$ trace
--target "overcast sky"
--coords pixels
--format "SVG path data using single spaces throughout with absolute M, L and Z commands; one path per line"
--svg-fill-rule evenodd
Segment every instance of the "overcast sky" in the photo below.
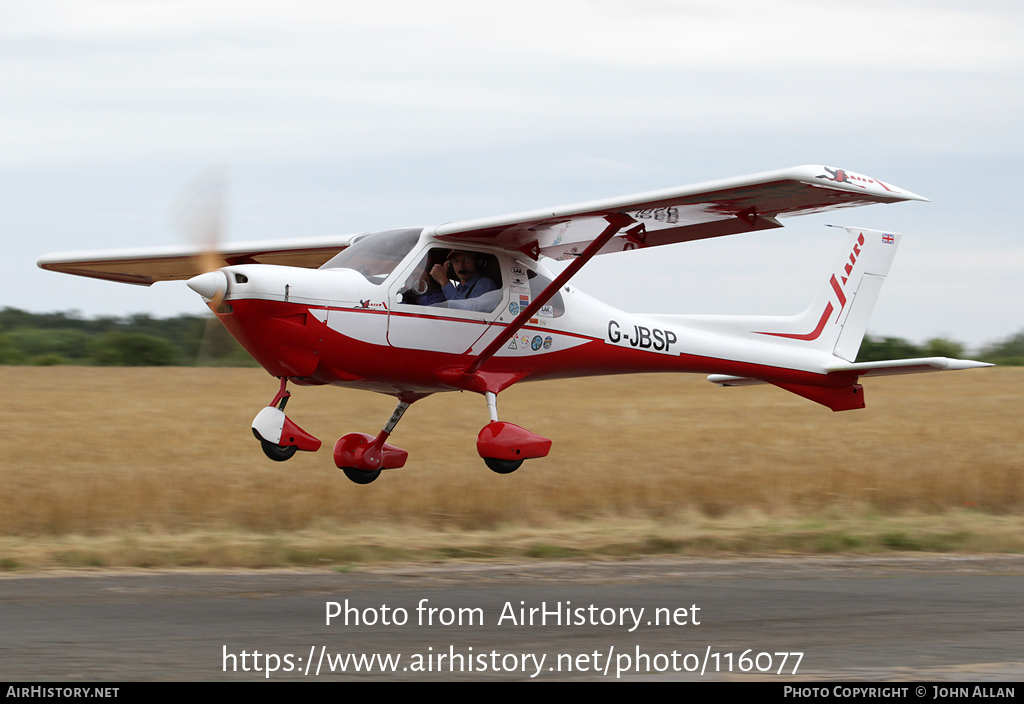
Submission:
M 201 300 L 181 283 L 142 288 L 68 277 L 35 269 L 37 256 L 50 251 L 159 245 L 179 242 L 165 215 L 184 184 L 205 165 L 227 163 L 231 179 L 228 240 L 356 232 L 466 219 L 669 187 L 807 163 L 826 164 L 865 173 L 932 199 L 788 220 L 786 229 L 597 258 L 579 274 L 577 286 L 610 303 L 637 312 L 790 314 L 805 308 L 842 246 L 843 232 L 823 227 L 824 222 L 895 230 L 905 235 L 868 331 L 918 340 L 944 334 L 974 346 L 1024 330 L 1024 248 L 1018 193 L 1024 169 L 1024 11 L 1018 2 L 718 2 L 657 0 L 488 3 L 470 2 L 130 2 L 6 0 L 0 8 L 0 220 L 8 255 L 0 306 L 105 314 L 206 312 Z

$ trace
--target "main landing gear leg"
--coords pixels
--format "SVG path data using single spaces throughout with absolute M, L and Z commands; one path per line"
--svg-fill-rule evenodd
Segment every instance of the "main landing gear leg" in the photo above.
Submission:
M 525 459 L 536 458 L 547 456 L 551 446 L 551 440 L 532 433 L 512 423 L 498 421 L 496 395 L 492 392 L 485 392 L 491 422 L 482 429 L 478 435 L 477 442 L 478 453 L 483 459 L 488 468 L 497 473 L 508 474 L 518 469 Z
M 382 469 L 391 469 L 404 467 L 408 456 L 408 452 L 385 442 L 413 401 L 400 400 L 395 410 L 381 432 L 375 437 L 362 433 L 351 433 L 339 439 L 334 448 L 334 461 L 350 480 L 358 484 L 368 484 L 377 479 Z
M 321 448 L 321 441 L 309 434 L 298 426 L 285 415 L 284 410 L 291 393 L 286 389 L 287 377 L 281 377 L 280 389 L 270 404 L 259 412 L 252 423 L 253 434 L 261 443 L 264 452 L 271 460 L 284 461 L 289 459 L 299 450 L 314 452 Z

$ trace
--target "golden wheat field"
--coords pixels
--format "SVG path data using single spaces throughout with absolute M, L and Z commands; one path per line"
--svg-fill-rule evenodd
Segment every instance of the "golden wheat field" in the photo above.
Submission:
M 321 451 L 278 464 L 265 458 L 249 429 L 252 416 L 274 396 L 278 383 L 259 369 L 162 368 L 0 367 L 6 397 L 0 408 L 0 568 L 58 565 L 230 565 L 335 564 L 384 559 L 511 556 L 622 555 L 657 552 L 815 551 L 900 549 L 1018 551 L 1024 548 L 1024 369 L 991 369 L 867 380 L 865 410 L 836 413 L 771 386 L 721 389 L 697 375 L 644 375 L 523 384 L 500 394 L 499 416 L 554 439 L 551 455 L 504 477 L 490 472 L 475 453 L 475 436 L 488 419 L 483 397 L 457 393 L 435 395 L 413 405 L 390 440 L 411 452 L 407 468 L 385 472 L 373 485 L 355 486 L 333 464 L 330 451 L 339 435 L 354 431 L 376 433 L 394 408 L 392 398 L 342 389 L 292 387 L 289 417 L 325 442 Z

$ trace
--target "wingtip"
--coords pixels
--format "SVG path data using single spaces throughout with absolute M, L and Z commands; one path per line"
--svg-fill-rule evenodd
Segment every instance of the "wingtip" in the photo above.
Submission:
M 823 165 L 812 165 L 808 164 L 792 168 L 792 172 L 807 180 L 821 180 L 829 182 L 832 186 L 848 189 L 862 189 L 879 196 L 883 196 L 897 200 L 905 200 L 930 202 L 929 199 L 892 184 L 867 175 L 840 168 Z
M 995 364 L 971 360 L 949 359 L 949 364 L 947 369 L 954 370 L 991 367 L 996 366 Z
M 902 194 L 909 200 L 925 202 L 931 202 L 931 200 L 923 196 L 901 189 Z

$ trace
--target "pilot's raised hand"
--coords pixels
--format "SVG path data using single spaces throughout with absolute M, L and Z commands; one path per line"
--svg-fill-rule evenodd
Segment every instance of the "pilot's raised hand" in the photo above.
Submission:
M 430 271 L 430 276 L 442 286 L 442 287 L 449 283 L 449 280 L 446 273 L 445 268 L 442 264 L 438 263 L 433 266 Z

